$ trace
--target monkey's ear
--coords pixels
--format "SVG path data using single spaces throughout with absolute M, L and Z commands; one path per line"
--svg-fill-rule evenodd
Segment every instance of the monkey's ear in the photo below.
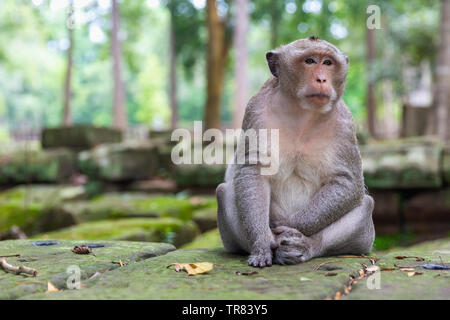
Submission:
M 266 59 L 270 70 L 272 74 L 276 77 L 278 77 L 279 58 L 279 54 L 277 52 L 273 51 L 270 51 L 266 53 Z
M 347 65 L 349 63 L 349 59 L 347 55 L 344 55 Z

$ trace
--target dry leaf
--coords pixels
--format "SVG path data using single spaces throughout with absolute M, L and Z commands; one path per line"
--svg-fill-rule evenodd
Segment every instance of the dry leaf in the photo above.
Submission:
M 72 253 L 73 252 L 77 254 L 91 254 L 95 256 L 95 255 L 90 248 L 86 245 L 82 245 L 80 246 L 76 246 L 72 249 Z
M 334 298 L 334 300 L 339 300 L 340 299 L 342 295 L 341 292 L 337 292 Z
M 382 267 L 381 270 L 384 271 L 389 271 L 398 270 L 396 268 L 386 267 Z
M 55 292 L 59 292 L 59 289 L 54 286 L 51 282 L 46 283 L 48 284 L 48 288 L 46 292 L 45 293 Z
M 424 273 L 420 272 L 408 272 L 408 277 L 410 277 L 418 275 L 422 275 Z
M 189 274 L 187 275 L 194 275 L 204 273 L 209 271 L 213 269 L 214 264 L 209 262 L 200 262 L 196 263 L 191 263 L 181 264 L 175 263 L 171 265 L 167 266 L 169 267 L 173 265 L 175 266 L 175 270 L 178 272 L 184 270 Z

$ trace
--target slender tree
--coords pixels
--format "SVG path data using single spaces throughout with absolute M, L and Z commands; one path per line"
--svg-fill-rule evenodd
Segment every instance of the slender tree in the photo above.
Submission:
M 440 137 L 447 140 L 450 139 L 450 111 L 449 113 L 450 105 L 450 0 L 441 0 L 441 11 L 440 34 L 440 41 L 438 55 L 438 61 L 436 69 L 436 79 L 434 124 L 435 124 L 434 132 Z
M 169 94 L 171 113 L 171 129 L 176 128 L 178 123 L 178 111 L 177 94 L 176 71 L 177 56 L 176 55 L 176 38 L 175 15 L 175 1 L 171 0 L 168 4 L 169 4 L 170 18 L 170 39 L 169 43 L 170 61 L 169 87 Z
M 234 128 L 239 128 L 241 127 L 247 101 L 248 97 L 248 79 L 247 68 L 248 60 L 247 37 L 249 19 L 248 0 L 236 0 L 236 21 L 234 37 L 235 57 L 235 77 L 236 83 L 235 98 L 234 123 Z
M 69 42 L 69 46 L 67 50 L 67 67 L 65 79 L 64 90 L 64 97 L 63 120 L 63 125 L 68 126 L 72 124 L 71 103 L 71 81 L 72 75 L 73 57 L 74 39 L 73 32 L 74 24 L 73 19 L 74 11 L 73 0 L 71 0 L 69 6 L 69 10 L 68 17 L 66 23 L 67 28 L 68 32 Z
M 114 126 L 119 129 L 123 131 L 127 130 L 127 121 L 125 105 L 125 92 L 124 85 L 122 81 L 121 69 L 122 59 L 122 53 L 120 41 L 118 36 L 119 30 L 119 10 L 117 0 L 112 0 L 112 26 L 111 41 L 112 45 L 113 67 L 114 89 L 113 107 L 114 117 Z
M 226 63 L 229 45 L 225 35 L 226 24 L 226 20 L 221 18 L 218 14 L 216 0 L 208 0 L 206 5 L 207 9 L 207 22 L 208 36 L 207 59 L 207 96 L 205 110 L 205 124 L 204 129 L 215 128 L 220 128 L 220 107 L 222 94 Z
M 371 29 L 367 28 L 366 41 L 366 55 L 368 71 L 367 74 L 367 113 L 368 129 L 371 136 L 375 138 L 377 137 L 376 126 L 376 107 L 375 84 L 373 75 L 374 71 L 375 53 L 375 29 Z

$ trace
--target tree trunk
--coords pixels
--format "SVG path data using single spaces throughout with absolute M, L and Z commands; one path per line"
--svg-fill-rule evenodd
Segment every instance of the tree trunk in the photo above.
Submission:
M 227 47 L 225 41 L 225 24 L 220 18 L 218 14 L 215 0 L 207 0 L 207 16 L 208 38 L 207 61 L 207 99 L 205 109 L 205 130 L 212 128 L 220 128 L 220 107 L 223 88 L 223 84 L 225 69 L 225 65 L 227 53 Z
M 271 23 L 270 30 L 270 44 L 272 49 L 276 48 L 278 44 L 279 32 L 279 26 L 285 9 L 285 5 L 284 1 L 272 1 L 271 3 L 270 16 Z
M 127 120 L 125 106 L 125 92 L 121 74 L 122 53 L 121 50 L 120 41 L 118 37 L 119 27 L 119 12 L 117 2 L 117 0 L 112 0 L 112 32 L 111 36 L 112 44 L 113 68 L 114 86 L 114 98 L 113 102 L 114 122 L 114 127 L 115 127 L 123 131 L 127 130 Z
M 377 138 L 376 125 L 376 105 L 375 88 L 375 84 L 373 79 L 373 75 L 375 58 L 375 29 L 367 29 L 366 44 L 366 50 L 367 66 L 368 70 L 367 75 L 367 116 L 369 133 L 373 138 Z
M 450 139 L 450 129 L 448 129 L 450 125 L 450 114 L 449 110 L 450 106 L 450 0 L 441 0 L 441 11 L 440 34 L 440 42 L 438 56 L 438 63 L 436 69 L 436 80 L 435 103 L 435 127 L 434 132 L 440 137 L 447 140 Z
M 66 23 L 68 31 L 69 41 L 69 46 L 67 52 L 67 68 L 65 80 L 64 91 L 64 96 L 63 119 L 63 125 L 68 126 L 72 124 L 71 103 L 71 80 L 72 76 L 73 54 L 74 41 L 73 34 L 73 25 L 72 16 L 74 13 L 73 0 L 70 3 L 69 10 L 68 19 Z
M 170 55 L 170 63 L 169 90 L 171 114 L 171 128 L 173 129 L 177 127 L 178 123 L 178 115 L 177 94 L 176 71 L 176 55 L 175 42 L 176 44 L 174 19 L 175 19 L 173 10 L 171 7 L 170 14 L 170 49 L 169 47 Z
M 247 38 L 249 19 L 248 4 L 248 0 L 236 0 L 236 21 L 234 38 L 235 54 L 235 72 L 236 86 L 235 95 L 234 126 L 236 128 L 241 128 L 248 97 L 248 80 L 247 67 L 248 61 Z

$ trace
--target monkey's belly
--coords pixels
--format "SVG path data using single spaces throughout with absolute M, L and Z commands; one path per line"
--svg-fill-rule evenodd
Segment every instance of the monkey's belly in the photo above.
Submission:
M 320 180 L 314 176 L 303 177 L 293 173 L 289 177 L 282 179 L 274 179 L 271 183 L 271 194 L 270 215 L 272 216 L 283 215 L 281 216 L 293 215 L 299 212 L 311 199 L 320 187 Z

